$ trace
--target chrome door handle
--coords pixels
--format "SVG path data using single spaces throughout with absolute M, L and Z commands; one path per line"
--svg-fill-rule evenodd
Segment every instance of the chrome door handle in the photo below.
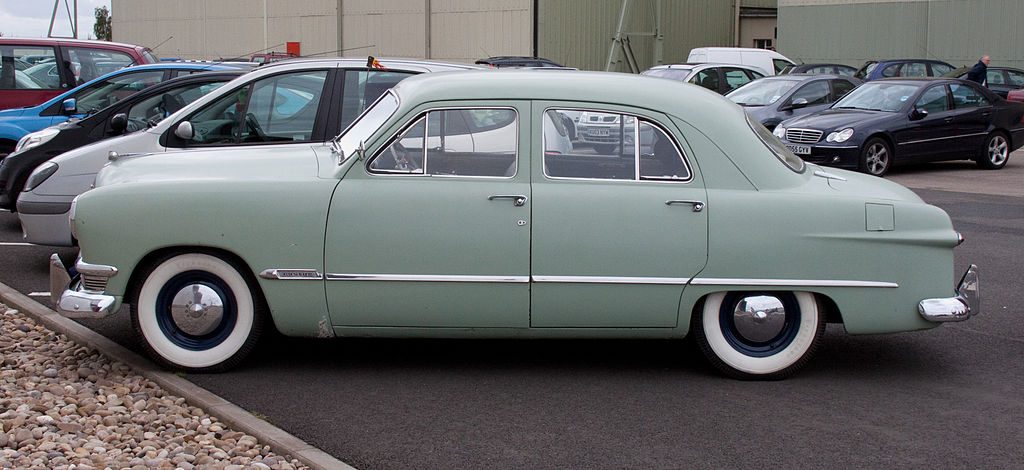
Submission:
M 693 212 L 701 212 L 705 208 L 705 204 L 703 201 L 695 200 L 669 200 L 664 203 L 670 206 L 678 204 L 688 204 L 692 206 Z
M 512 199 L 515 206 L 519 207 L 524 206 L 529 197 L 522 195 L 493 195 L 488 197 L 488 200 L 507 199 Z

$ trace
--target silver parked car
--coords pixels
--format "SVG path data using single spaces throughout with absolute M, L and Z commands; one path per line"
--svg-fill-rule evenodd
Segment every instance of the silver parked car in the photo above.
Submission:
M 74 244 L 68 221 L 68 212 L 74 197 L 90 189 L 96 174 L 108 161 L 146 153 L 260 145 L 308 147 L 312 142 L 325 142 L 336 136 L 381 95 L 403 79 L 419 73 L 484 68 L 474 65 L 412 60 L 378 60 L 384 69 L 368 68 L 366 59 L 346 59 L 332 58 L 288 61 L 270 64 L 226 84 L 148 129 L 81 147 L 58 156 L 38 168 L 28 179 L 33 182 L 31 190 L 21 193 L 17 207 L 26 241 L 44 245 L 69 246 Z

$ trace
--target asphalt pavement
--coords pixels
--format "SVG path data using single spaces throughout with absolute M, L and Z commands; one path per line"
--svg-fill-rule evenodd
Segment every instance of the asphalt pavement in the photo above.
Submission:
M 840 326 L 830 326 L 815 358 L 797 375 L 782 382 L 745 382 L 726 379 L 714 371 L 686 341 L 528 340 L 515 341 L 334 339 L 324 340 L 272 338 L 238 369 L 223 374 L 191 375 L 187 378 L 358 468 L 757 468 L 762 467 L 1019 468 L 1024 460 L 1024 306 L 1024 293 L 1018 286 L 1024 260 L 1024 153 L 1017 152 L 1003 171 L 983 171 L 970 164 L 948 163 L 898 169 L 890 178 L 914 189 L 923 199 L 946 210 L 967 241 L 955 251 L 958 276 L 971 262 L 980 266 L 984 313 L 968 321 L 927 331 L 887 335 L 847 336 Z M 0 281 L 28 294 L 46 292 L 46 260 L 52 248 L 0 244 Z M 81 322 L 115 341 L 140 352 L 124 311 L 108 319 Z M 0 243 L 21 241 L 15 215 L 0 213 Z M 74 250 L 57 250 L 66 259 L 74 258 Z

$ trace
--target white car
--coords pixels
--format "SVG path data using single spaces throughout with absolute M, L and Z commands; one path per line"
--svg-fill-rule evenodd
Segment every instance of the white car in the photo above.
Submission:
M 336 58 L 285 61 L 267 65 L 234 80 L 183 108 L 151 128 L 130 134 L 97 142 L 62 154 L 39 166 L 29 177 L 35 186 L 19 195 L 17 207 L 26 242 L 43 245 L 72 246 L 75 242 L 70 230 L 68 215 L 73 198 L 91 188 L 96 174 L 109 160 L 147 153 L 243 146 L 263 145 L 308 147 L 313 142 L 326 142 L 338 135 L 368 106 L 402 79 L 420 73 L 486 68 L 472 65 L 413 60 L 378 60 L 384 69 L 368 68 L 366 59 L 340 59 Z

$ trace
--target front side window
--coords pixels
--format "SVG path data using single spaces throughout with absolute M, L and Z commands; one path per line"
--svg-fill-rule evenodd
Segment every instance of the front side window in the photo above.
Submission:
M 896 77 L 900 75 L 900 68 L 903 66 L 900 64 L 895 64 L 889 66 L 882 71 L 882 76 L 887 78 Z
M 255 83 L 246 111 L 240 136 L 241 142 L 299 142 L 311 140 L 328 71 L 314 71 L 280 75 L 261 80 Z
M 691 173 L 682 153 L 667 132 L 651 121 L 625 114 L 595 111 L 583 111 L 577 127 L 580 143 L 566 143 L 564 137 L 559 134 L 556 126 L 547 125 L 543 126 L 544 156 L 544 171 L 547 176 L 557 178 L 639 181 L 648 180 L 673 181 L 689 181 Z M 557 122 L 577 111 L 553 109 L 545 112 L 545 119 Z
M 978 91 L 972 87 L 968 85 L 950 83 L 950 89 L 954 104 L 954 108 L 958 109 L 982 107 L 990 105 L 989 101 Z
M 801 99 L 809 106 L 824 104 L 829 103 L 830 90 L 826 80 L 819 80 L 808 84 L 797 90 L 793 95 L 791 99 L 791 103 L 796 103 Z
M 1005 79 L 1004 79 L 1002 71 L 998 70 L 988 70 L 986 74 L 986 82 L 989 86 L 994 84 L 999 85 L 1005 84 Z
M 751 78 L 742 69 L 728 68 L 723 69 L 723 71 L 727 85 L 728 91 L 734 90 L 742 86 L 751 81 Z
M 159 83 L 163 80 L 164 71 L 142 71 L 144 72 L 125 73 L 94 83 L 77 93 L 76 99 L 79 112 L 89 114 L 116 103 L 122 99 L 151 86 Z
M 72 64 L 72 69 L 78 84 L 85 83 L 105 74 L 136 64 L 134 59 L 127 54 L 108 50 L 77 47 L 67 48 L 68 56 Z
M 344 76 L 343 93 L 340 129 L 344 130 L 371 104 L 400 81 L 413 75 L 411 72 L 403 72 L 376 70 L 367 70 L 363 71 L 347 71 Z
M 915 103 L 917 109 L 926 111 L 932 114 L 945 111 L 949 109 L 945 86 L 939 85 L 931 87 L 925 91 Z
M 60 79 L 58 71 L 55 52 L 52 47 L 10 46 L 0 46 L 0 89 L 60 89 Z
M 170 90 L 138 102 L 130 108 L 127 114 L 128 120 L 128 132 L 143 129 L 158 123 L 171 114 L 176 112 L 197 99 L 224 84 L 226 81 L 193 84 Z
M 448 176 L 510 177 L 515 175 L 518 138 L 518 120 L 515 110 L 504 108 L 474 108 L 470 109 L 450 109 L 431 111 L 419 117 L 372 159 L 368 167 L 370 173 Z
M 933 76 L 942 76 L 954 70 L 952 67 L 944 64 L 932 63 L 931 66 Z

